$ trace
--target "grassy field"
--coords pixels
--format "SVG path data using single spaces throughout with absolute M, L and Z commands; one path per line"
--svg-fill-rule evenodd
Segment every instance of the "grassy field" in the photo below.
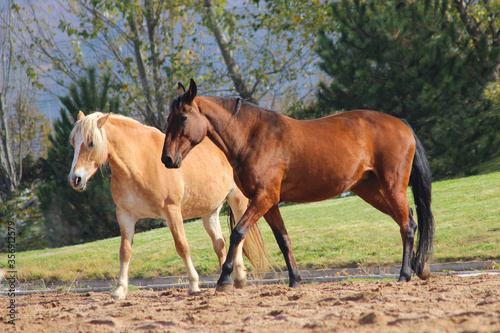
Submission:
M 333 199 L 315 203 L 290 205 L 280 208 L 292 241 L 292 247 L 300 269 L 316 269 L 360 266 L 365 267 L 400 265 L 402 251 L 401 237 L 396 223 L 355 196 L 340 199 Z M 437 262 L 496 259 L 500 259 L 500 172 L 483 175 L 433 183 L 433 209 L 436 225 L 433 262 Z M 19 280 L 66 281 L 93 279 L 116 279 L 119 272 L 119 237 L 76 246 L 17 253 L 16 262 Z M 131 278 L 147 278 L 186 274 L 183 263 L 174 248 L 172 237 L 168 229 L 164 228 L 137 234 L 134 240 L 130 273 Z M 199 220 L 185 225 L 194 264 L 200 274 L 214 274 L 218 272 L 217 261 L 209 238 Z M 285 269 L 285 263 L 267 224 L 262 219 L 259 223 L 266 244 L 278 270 Z M 229 231 L 225 222 L 225 217 L 221 217 L 227 240 Z M 0 265 L 6 266 L 7 258 L 2 258 Z

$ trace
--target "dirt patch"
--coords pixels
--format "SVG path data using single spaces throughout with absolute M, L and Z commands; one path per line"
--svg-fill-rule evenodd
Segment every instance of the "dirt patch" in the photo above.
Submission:
M 16 331 L 31 332 L 179 332 L 295 332 L 299 331 L 324 332 L 436 332 L 500 332 L 500 274 L 468 277 L 452 276 L 438 276 L 425 281 L 415 279 L 408 283 L 401 283 L 385 280 L 360 281 L 356 280 L 302 285 L 295 289 L 291 289 L 284 285 L 255 285 L 228 293 L 218 293 L 211 289 L 205 289 L 198 295 L 187 295 L 187 289 L 175 289 L 163 291 L 131 291 L 125 301 L 114 301 L 108 293 L 91 293 L 77 294 L 71 293 L 16 296 L 17 321 L 15 327 Z M 5 323 L 8 298 L 3 296 L 0 300 L 0 319 Z M 12 331 L 12 325 L 1 323 L 0 331 Z

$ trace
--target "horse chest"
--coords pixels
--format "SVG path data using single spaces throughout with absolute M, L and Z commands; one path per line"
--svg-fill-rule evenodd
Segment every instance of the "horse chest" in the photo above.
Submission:
M 154 199 L 154 196 L 149 195 L 141 189 L 135 188 L 138 186 L 127 186 L 124 184 L 112 184 L 112 193 L 115 203 L 120 207 L 139 218 L 165 218 L 164 214 Z

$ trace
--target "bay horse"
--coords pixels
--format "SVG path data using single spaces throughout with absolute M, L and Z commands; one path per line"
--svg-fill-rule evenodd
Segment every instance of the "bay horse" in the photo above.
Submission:
M 221 267 L 226 258 L 225 240 L 220 226 L 219 215 L 223 202 L 227 201 L 238 222 L 248 205 L 248 200 L 237 187 L 233 179 L 231 167 L 223 153 L 208 139 L 202 142 L 186 160 L 182 168 L 168 171 L 158 159 L 164 142 L 164 134 L 155 128 L 146 126 L 128 117 L 97 112 L 86 116 L 80 111 L 77 121 L 70 135 L 70 140 L 75 150 L 69 178 L 69 182 L 73 188 L 80 191 L 85 190 L 88 181 L 100 166 L 108 160 L 111 171 L 111 189 L 116 208 L 116 214 L 121 233 L 120 260 L 120 273 L 116 290 L 111 295 L 120 299 L 125 298 L 128 290 L 128 273 L 136 221 L 141 218 L 158 218 L 165 219 L 172 234 L 176 249 L 185 264 L 188 276 L 190 293 L 199 292 L 199 277 L 192 262 L 183 224 L 183 220 L 202 216 L 203 224 L 213 243 L 213 246 Z M 267 264 L 266 251 L 258 228 L 253 228 L 251 237 L 245 243 L 243 250 L 256 269 L 264 269 Z M 240 288 L 246 284 L 246 275 L 241 248 L 235 255 L 235 282 Z
M 328 199 L 350 190 L 377 209 L 393 218 L 399 226 L 403 245 L 403 255 L 399 281 L 410 281 L 412 269 L 419 277 L 426 279 L 431 275 L 427 262 L 432 249 L 434 220 L 431 210 L 431 176 L 429 166 L 422 145 L 408 124 L 392 116 L 375 111 L 361 110 L 345 112 L 315 120 L 296 120 L 272 111 L 265 110 L 239 99 L 197 96 L 197 84 L 191 79 L 188 92 L 180 82 L 176 97 L 172 100 L 161 160 L 167 168 L 178 168 L 181 162 L 189 157 L 188 153 L 207 136 L 225 153 L 233 168 L 234 177 L 238 186 L 251 202 L 240 221 L 231 233 L 229 252 L 216 288 L 221 291 L 232 288 L 232 282 L 229 276 L 233 268 L 233 254 L 238 245 L 244 238 L 248 230 L 263 216 L 271 228 L 285 259 L 288 270 L 290 287 L 296 287 L 301 279 L 290 245 L 290 240 L 278 207 L 279 202 L 308 202 Z M 410 182 L 412 187 L 418 218 L 418 239 L 417 252 L 412 252 L 417 226 L 407 199 L 407 188 Z

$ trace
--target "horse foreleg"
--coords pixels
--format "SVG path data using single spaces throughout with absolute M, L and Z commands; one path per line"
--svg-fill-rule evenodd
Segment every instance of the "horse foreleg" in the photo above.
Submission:
M 118 207 L 116 213 L 118 222 L 120 227 L 121 235 L 120 258 L 120 272 L 117 287 L 110 295 L 119 299 L 124 299 L 128 291 L 128 275 L 131 252 L 131 246 L 132 246 L 135 229 L 135 224 L 138 219 L 134 216 L 123 210 Z
M 186 236 L 180 207 L 171 205 L 166 208 L 166 217 L 167 223 L 173 237 L 177 253 L 179 254 L 183 261 L 187 271 L 189 283 L 189 293 L 195 293 L 200 292 L 199 283 L 199 276 L 195 269 L 190 255 L 190 251 Z
M 235 256 L 241 257 L 241 262 L 243 261 L 242 256 L 243 241 L 246 234 L 250 229 L 267 211 L 273 204 L 271 200 L 264 196 L 257 196 L 251 199 L 251 202 L 241 219 L 231 232 L 230 240 L 230 244 L 226 260 L 222 267 L 222 274 L 217 282 L 216 291 L 226 291 L 232 289 L 233 285 L 230 275 L 232 273 Z
M 219 218 L 219 214 L 222 207 L 221 205 L 208 215 L 202 217 L 203 224 L 205 229 L 207 233 L 210 237 L 212 241 L 214 250 L 218 258 L 219 262 L 219 268 L 221 268 L 226 259 L 226 243 L 222 231 Z
M 289 286 L 293 288 L 298 286 L 301 281 L 300 274 L 294 257 L 291 248 L 291 242 L 278 207 L 279 206 L 275 205 L 264 215 L 264 217 L 270 226 L 273 232 L 279 246 L 284 256 L 287 265 L 289 276 Z

